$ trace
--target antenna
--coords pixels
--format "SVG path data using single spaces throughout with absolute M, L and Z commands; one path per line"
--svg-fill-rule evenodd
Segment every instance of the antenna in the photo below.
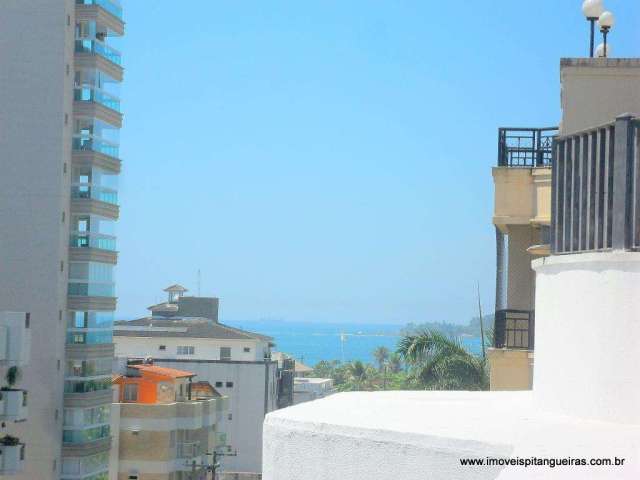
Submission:
M 481 338 L 482 354 L 483 360 L 486 359 L 485 344 L 484 331 L 482 311 L 480 293 L 480 288 L 479 281 L 477 281 L 477 292 L 478 306 L 480 326 L 481 334 Z

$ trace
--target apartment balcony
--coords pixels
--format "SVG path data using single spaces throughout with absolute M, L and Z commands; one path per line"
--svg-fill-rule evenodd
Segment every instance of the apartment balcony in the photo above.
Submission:
M 115 35 L 121 36 L 124 35 L 123 11 L 120 2 L 116 0 L 76 0 L 76 21 L 94 21 L 99 24 L 102 25 Z
M 119 206 L 109 202 L 93 198 L 72 198 L 71 203 L 71 213 L 75 215 L 95 215 L 116 221 L 119 217 Z
M 493 175 L 495 187 L 495 206 L 493 222 L 503 233 L 507 233 L 508 225 L 549 225 L 551 214 L 551 166 L 553 138 L 557 132 L 557 127 L 535 129 L 523 128 L 500 128 L 498 144 L 498 166 L 493 168 Z
M 21 367 L 27 365 L 29 361 L 31 348 L 31 338 L 30 317 L 30 313 L 14 312 L 0 312 L 0 367 Z
M 0 394 L 2 397 L 0 400 L 0 417 L 2 421 L 21 422 L 26 420 L 28 416 L 28 395 L 25 390 L 17 389 L 10 389 L 8 390 L 1 390 Z
M 25 456 L 25 452 L 26 448 L 24 443 L 9 443 L 0 438 L 0 476 L 18 474 L 24 470 Z
M 71 311 L 116 311 L 117 299 L 116 297 L 95 296 L 85 295 L 75 295 L 70 292 L 67 298 L 67 308 Z
M 74 60 L 76 69 L 100 70 L 116 81 L 121 82 L 123 79 L 122 57 L 120 52 L 100 40 L 93 38 L 87 38 L 83 39 L 76 39 Z
M 89 168 L 96 167 L 112 173 L 119 174 L 121 170 L 121 160 L 111 155 L 112 153 L 119 154 L 119 146 L 113 146 L 105 148 L 98 148 L 97 151 L 93 149 L 93 145 L 87 139 L 84 143 L 80 140 L 80 136 L 73 139 L 72 163 L 74 167 L 87 167 Z M 110 153 L 103 153 L 105 151 Z
M 201 455 L 201 447 L 200 442 L 186 442 L 178 444 L 177 453 L 178 458 L 188 460 L 193 459 Z
M 119 170 L 119 145 L 91 134 L 83 133 L 78 133 L 73 135 L 72 145 L 74 158 L 89 160 L 93 160 L 94 156 L 89 158 L 87 154 L 95 153 L 107 158 L 102 160 L 109 165 L 113 164 Z M 96 160 L 101 160 L 98 156 Z
M 116 97 L 100 89 L 90 86 L 85 85 L 81 86 L 76 86 L 74 90 L 74 115 L 78 117 L 86 117 L 95 118 L 105 122 L 117 128 L 122 128 L 122 115 L 120 111 L 120 100 Z
M 72 244 L 69 250 L 69 261 L 78 262 L 94 262 L 105 263 L 114 265 L 117 264 L 118 254 L 117 252 L 110 249 L 92 248 L 85 244 L 80 243 L 87 241 L 86 237 L 82 237 L 72 234 L 71 239 Z

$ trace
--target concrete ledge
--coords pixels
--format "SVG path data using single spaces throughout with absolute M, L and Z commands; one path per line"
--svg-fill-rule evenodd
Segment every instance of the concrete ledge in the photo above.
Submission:
M 640 445 L 640 425 L 628 426 L 575 420 L 570 417 L 546 414 L 536 411 L 531 392 L 361 392 L 340 394 L 269 413 L 265 419 L 263 445 L 263 480 L 421 480 L 542 478 L 585 479 L 636 478 L 640 473 L 637 450 Z M 589 458 L 626 457 L 625 467 L 535 467 L 461 466 L 460 458 L 482 458 L 493 457 Z

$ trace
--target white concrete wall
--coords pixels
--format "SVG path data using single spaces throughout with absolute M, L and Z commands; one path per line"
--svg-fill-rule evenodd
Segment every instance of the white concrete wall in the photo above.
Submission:
M 640 349 L 640 253 L 626 252 L 604 253 L 600 252 L 548 257 L 534 261 L 537 278 L 536 309 L 536 342 L 534 380 L 534 395 L 541 408 L 551 411 L 600 420 L 640 424 L 640 385 L 637 366 Z
M 155 358 L 176 359 L 197 359 L 220 360 L 220 347 L 231 347 L 231 359 L 235 361 L 262 361 L 264 357 L 264 351 L 267 343 L 256 340 L 228 340 L 207 338 L 141 337 L 116 336 L 114 339 L 116 356 L 151 356 Z M 194 346 L 194 355 L 177 355 L 177 346 Z M 166 350 L 159 350 L 160 345 L 164 345 Z M 243 348 L 249 348 L 251 352 L 245 352 Z
M 66 303 L 70 175 L 64 173 L 64 163 L 70 173 L 71 150 L 74 14 L 75 2 L 71 0 L 2 0 L 0 7 L 0 309 L 31 312 L 32 352 L 30 365 L 24 368 L 21 386 L 29 391 L 29 421 L 19 425 L 19 437 L 27 443 L 25 473 L 15 476 L 16 480 L 42 480 L 57 479 L 60 468 L 63 410 L 64 314 Z M 68 125 L 63 121 L 68 114 Z M 69 64 L 70 74 L 65 73 Z M 64 261 L 64 270 L 59 269 Z

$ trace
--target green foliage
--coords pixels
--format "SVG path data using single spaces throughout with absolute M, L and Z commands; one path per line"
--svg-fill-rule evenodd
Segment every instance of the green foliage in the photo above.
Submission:
M 457 324 L 453 324 L 442 322 L 426 322 L 418 325 L 410 323 L 400 331 L 401 336 L 415 335 L 423 331 L 433 331 L 441 333 L 449 337 L 471 336 L 476 337 L 480 337 L 480 321 L 479 317 L 473 317 L 467 325 Z M 483 316 L 483 320 L 485 332 L 493 329 L 494 321 L 494 314 Z
M 489 385 L 487 364 L 484 360 L 466 351 L 457 339 L 451 338 L 437 331 L 424 330 L 412 335 L 407 335 L 399 342 L 398 353 L 411 368 L 413 383 L 429 390 L 487 390 Z
M 10 435 L 6 435 L 1 438 L 0 439 L 0 444 L 7 446 L 14 446 L 19 445 L 20 441 L 19 438 Z
M 374 352 L 376 359 L 377 367 L 360 361 L 356 361 L 343 364 L 338 361 L 320 361 L 314 368 L 312 375 L 324 378 L 332 378 L 337 391 L 362 391 L 395 390 L 404 390 L 412 388 L 411 379 L 403 367 L 401 358 L 398 354 L 389 352 L 385 347 L 378 347 Z M 381 364 L 379 359 L 385 358 Z
M 389 357 L 390 353 L 387 348 L 383 346 L 379 346 L 373 351 L 373 355 L 378 365 L 379 370 L 383 370 L 383 368 Z
M 21 374 L 20 369 L 16 366 L 12 366 L 7 370 L 6 374 L 5 379 L 9 387 L 11 388 L 20 380 Z

